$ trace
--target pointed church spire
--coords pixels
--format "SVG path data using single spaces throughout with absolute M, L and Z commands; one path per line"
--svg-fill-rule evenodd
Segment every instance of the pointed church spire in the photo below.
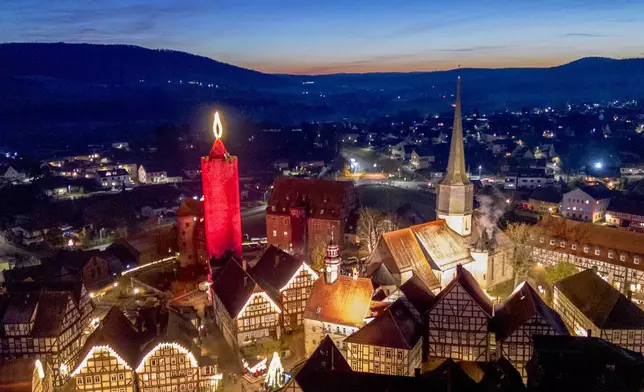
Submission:
M 470 183 L 466 173 L 464 154 L 463 134 L 461 112 L 461 79 L 460 76 L 458 78 L 455 109 L 450 148 L 448 165 L 446 175 L 440 183 L 444 185 L 462 185 Z

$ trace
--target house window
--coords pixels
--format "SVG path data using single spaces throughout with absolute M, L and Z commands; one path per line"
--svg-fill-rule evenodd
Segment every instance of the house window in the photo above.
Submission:
M 402 360 L 403 356 L 403 352 L 401 351 L 397 351 L 397 359 Z
M 549 243 L 551 244 L 549 245 L 555 245 L 555 240 L 553 239 L 551 239 Z
M 584 246 L 584 250 L 583 248 L 584 253 L 588 253 L 589 252 L 589 248 L 588 246 Z
M 276 237 L 277 235 L 277 230 L 273 230 L 273 237 Z
M 597 257 L 598 256 L 600 255 L 600 250 L 598 249 L 596 249 L 594 253 Z
M 626 256 L 624 255 L 620 255 L 620 261 L 626 261 Z
M 571 246 L 572 250 L 577 250 L 577 246 L 578 245 L 574 244 Z
M 88 384 L 92 384 L 92 377 L 90 376 L 86 376 L 85 379 L 85 383 Z
M 124 373 L 119 373 L 118 375 L 118 379 L 119 381 L 123 381 L 125 380 L 125 376 Z
M 385 353 L 385 357 L 388 359 L 390 359 L 392 354 L 391 350 L 390 349 L 386 349 Z
M 111 374 L 110 377 L 110 381 L 114 382 L 117 381 L 117 375 L 115 374 Z
M 566 243 L 565 241 L 561 241 L 560 243 L 560 247 L 565 248 L 566 244 Z
M 374 351 L 374 355 L 377 357 L 381 356 L 380 355 L 380 348 L 375 348 Z
M 620 332 L 618 331 L 614 331 L 613 334 L 613 340 L 619 340 L 620 336 Z
M 640 263 L 640 259 L 639 257 L 635 257 L 634 260 L 634 264 L 638 264 Z
M 151 362 L 151 366 L 157 366 L 157 360 L 155 359 L 151 359 L 150 364 Z
M 608 253 L 608 257 L 611 259 L 613 259 L 614 255 L 614 252 L 613 251 L 609 251 Z
M 95 375 L 94 378 L 94 383 L 97 384 L 101 382 L 101 377 L 99 375 Z
M 83 377 L 77 377 L 76 380 L 77 385 L 83 385 Z
M 539 241 L 540 243 L 544 243 L 544 237 L 540 237 Z

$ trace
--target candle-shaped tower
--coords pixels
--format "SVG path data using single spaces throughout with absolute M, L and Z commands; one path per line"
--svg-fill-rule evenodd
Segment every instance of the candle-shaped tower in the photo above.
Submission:
M 228 153 L 221 139 L 223 128 L 219 114 L 215 112 L 213 127 L 215 140 L 209 155 L 201 158 L 202 180 L 204 203 L 205 232 L 207 249 L 209 257 L 221 257 L 226 250 L 231 250 L 235 255 L 242 256 L 242 238 L 240 208 L 238 162 L 236 157 Z

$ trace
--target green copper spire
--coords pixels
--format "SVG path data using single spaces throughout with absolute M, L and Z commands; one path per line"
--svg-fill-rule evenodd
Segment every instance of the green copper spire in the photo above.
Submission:
M 461 78 L 458 76 L 455 110 L 454 119 L 452 132 L 448 165 L 446 175 L 440 183 L 444 185 L 464 185 L 470 183 L 466 173 L 464 153 L 463 135 L 461 113 Z

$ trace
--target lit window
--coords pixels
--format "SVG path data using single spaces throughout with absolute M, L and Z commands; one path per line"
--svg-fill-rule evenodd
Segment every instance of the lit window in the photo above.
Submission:
M 288 236 L 288 232 L 286 231 L 284 231 L 284 236 Z
M 101 377 L 99 375 L 95 375 L 94 378 L 94 383 L 96 384 L 101 382 Z
M 608 256 L 611 260 L 614 256 L 614 252 L 613 251 L 609 251 L 608 254 Z
M 598 249 L 596 249 L 594 253 L 597 257 L 598 256 L 600 255 L 600 250 Z
M 83 383 L 83 377 L 77 377 L 76 380 L 77 385 L 82 385 Z
M 634 264 L 639 264 L 640 262 L 640 257 L 635 257 L 634 260 Z
M 125 376 L 124 373 L 119 373 L 118 376 L 119 381 L 121 381 L 125 380 Z
M 584 253 L 588 253 L 589 252 L 589 248 L 588 246 L 584 246 L 584 250 L 583 248 Z
M 542 237 L 540 237 L 539 241 L 540 243 L 544 243 L 544 238 Z
M 561 241 L 560 243 L 560 247 L 565 248 L 566 244 L 566 243 L 565 241 Z
M 555 245 L 555 240 L 553 239 L 550 240 L 550 245 Z
M 277 235 L 277 231 L 275 230 L 273 230 L 273 237 L 276 237 Z
M 626 261 L 626 256 L 624 255 L 620 255 L 620 261 Z

